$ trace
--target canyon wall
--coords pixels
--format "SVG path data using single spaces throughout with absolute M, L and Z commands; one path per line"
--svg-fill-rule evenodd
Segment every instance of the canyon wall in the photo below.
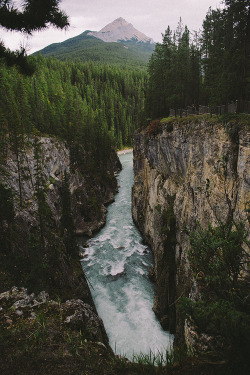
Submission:
M 156 294 L 153 308 L 163 327 L 176 333 L 176 342 L 180 344 L 184 339 L 184 323 L 176 307 L 178 300 L 181 296 L 188 296 L 197 294 L 194 281 L 190 271 L 187 255 L 190 244 L 186 229 L 195 230 L 198 220 L 204 229 L 210 223 L 215 226 L 219 219 L 224 221 L 233 215 L 235 220 L 246 219 L 246 208 L 250 200 L 250 151 L 249 146 L 250 138 L 249 125 L 234 122 L 222 123 L 215 119 L 196 117 L 177 120 L 173 119 L 167 123 L 159 124 L 157 128 L 149 128 L 139 132 L 134 137 L 134 163 L 135 181 L 132 194 L 132 207 L 133 219 L 147 242 L 151 245 L 155 258 L 154 275 L 156 282 Z
M 112 201 L 117 190 L 117 183 L 115 174 L 121 167 L 117 154 L 113 150 L 103 172 L 92 170 L 87 166 L 92 155 L 87 155 L 77 163 L 72 164 L 70 151 L 65 142 L 49 137 L 32 137 L 25 141 L 25 146 L 20 150 L 8 149 L 4 161 L 0 166 L 0 244 L 0 259 L 1 263 L 0 276 L 0 293 L 10 301 L 14 295 L 15 300 L 25 298 L 30 301 L 29 293 L 49 293 L 50 298 L 63 301 L 76 299 L 77 303 L 68 301 L 70 305 L 76 306 L 75 311 L 81 310 L 79 321 L 90 327 L 95 326 L 97 330 L 96 340 L 108 344 L 108 339 L 103 324 L 96 311 L 87 282 L 80 264 L 75 234 L 85 238 L 90 236 L 104 225 L 107 211 L 106 205 Z

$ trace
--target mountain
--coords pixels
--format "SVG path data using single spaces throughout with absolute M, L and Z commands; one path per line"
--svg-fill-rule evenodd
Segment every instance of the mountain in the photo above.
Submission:
M 34 54 L 41 53 L 43 56 L 48 57 L 53 56 L 61 60 L 71 60 L 92 61 L 102 63 L 136 66 L 145 66 L 153 52 L 155 45 L 154 41 L 141 32 L 135 29 L 132 24 L 120 17 L 104 27 L 99 32 L 88 30 L 75 37 L 65 40 L 64 42 L 52 44 L 37 52 Z
M 134 40 L 134 41 L 138 42 L 154 44 L 153 39 L 146 36 L 146 35 L 134 28 L 132 24 L 127 22 L 126 20 L 120 17 L 107 25 L 102 29 L 98 32 L 94 31 L 87 34 L 100 39 L 106 42 L 121 42 Z

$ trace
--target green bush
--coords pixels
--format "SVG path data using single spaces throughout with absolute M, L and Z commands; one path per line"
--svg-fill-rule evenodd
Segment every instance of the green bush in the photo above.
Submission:
M 245 249 L 250 246 L 247 237 L 247 233 L 243 221 L 235 225 L 231 222 L 226 224 L 219 222 L 218 226 L 214 227 L 210 224 L 207 229 L 202 229 L 199 223 L 196 232 L 189 233 L 191 246 L 188 256 L 192 273 L 197 282 L 201 298 L 197 301 L 193 301 L 188 298 L 181 298 L 178 306 L 184 317 L 190 319 L 194 324 L 199 332 L 222 336 L 230 355 L 234 353 L 235 358 L 245 361 L 250 348 L 250 312 L 249 289 L 249 279 L 246 273 L 246 267 L 249 262 L 249 254 Z

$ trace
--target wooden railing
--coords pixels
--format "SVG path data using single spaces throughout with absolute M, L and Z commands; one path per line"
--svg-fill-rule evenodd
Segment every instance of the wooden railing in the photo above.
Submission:
M 212 115 L 213 114 L 220 115 L 226 113 L 243 113 L 250 114 L 250 101 L 240 100 L 238 101 L 232 102 L 225 105 L 215 106 L 197 106 L 199 107 L 192 106 L 188 106 L 184 109 L 170 109 L 170 114 L 168 114 L 172 117 L 176 117 L 178 116 L 183 117 L 183 116 L 208 114 Z

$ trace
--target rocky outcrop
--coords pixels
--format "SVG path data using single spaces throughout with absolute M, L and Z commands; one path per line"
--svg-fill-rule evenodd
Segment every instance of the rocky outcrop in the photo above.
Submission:
M 21 288 L 13 287 L 12 289 L 1 294 L 0 295 L 0 322 L 6 327 L 15 325 L 18 326 L 20 322 L 25 320 L 30 321 L 34 321 L 38 319 L 39 314 L 44 313 L 44 318 L 46 315 L 46 310 L 53 310 L 55 315 L 60 314 L 61 321 L 65 330 L 70 328 L 71 330 L 84 332 L 88 339 L 92 341 L 101 342 L 108 346 L 108 338 L 104 328 L 103 323 L 94 310 L 94 308 L 79 299 L 68 300 L 64 302 L 52 300 L 44 290 L 37 295 L 33 293 L 29 294 L 25 288 Z
M 24 288 L 14 287 L 0 295 L 0 317 L 1 351 L 0 372 L 7 375 L 18 374 L 78 374 L 83 373 L 95 374 L 99 373 L 112 375 L 117 373 L 110 364 L 114 364 L 116 357 L 109 346 L 107 336 L 102 321 L 95 312 L 93 307 L 79 299 L 74 299 L 62 301 L 58 298 L 54 299 L 44 291 L 37 294 L 30 293 Z
M 139 132 L 134 136 L 134 161 L 135 181 L 132 194 L 132 210 L 134 220 L 146 240 L 152 247 L 155 261 L 156 295 L 153 309 L 159 318 L 163 326 L 172 332 L 176 332 L 176 340 L 180 342 L 184 335 L 184 325 L 176 308 L 176 303 L 181 296 L 187 296 L 191 293 L 196 293 L 189 267 L 187 256 L 187 252 L 190 246 L 189 239 L 185 229 L 195 230 L 197 219 L 204 228 L 210 223 L 215 225 L 218 219 L 224 220 L 232 214 L 236 220 L 244 219 L 246 206 L 250 199 L 250 151 L 249 147 L 250 133 L 246 126 L 227 123 L 222 124 L 214 119 L 209 119 L 194 117 L 161 125 L 158 134 L 150 133 L 150 129 Z

